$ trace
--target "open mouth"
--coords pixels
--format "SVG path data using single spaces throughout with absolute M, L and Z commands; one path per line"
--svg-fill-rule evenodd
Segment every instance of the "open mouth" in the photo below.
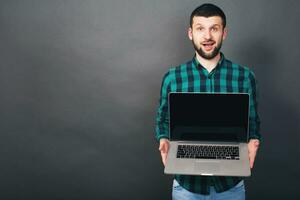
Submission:
M 203 42 L 202 45 L 203 45 L 205 50 L 209 51 L 209 50 L 213 49 L 213 44 L 214 46 L 215 42 L 210 41 L 212 42 Z

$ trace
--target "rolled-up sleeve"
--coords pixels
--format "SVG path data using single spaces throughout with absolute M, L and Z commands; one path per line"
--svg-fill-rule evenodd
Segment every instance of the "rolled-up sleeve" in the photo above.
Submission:
M 170 91 L 170 86 L 171 82 L 169 74 L 169 72 L 168 72 L 164 75 L 163 80 L 161 85 L 160 96 L 159 105 L 157 110 L 156 119 L 155 136 L 158 141 L 162 138 L 169 138 L 169 122 L 168 103 L 168 95 Z
M 249 139 L 257 139 L 261 140 L 262 138 L 260 132 L 260 119 L 257 111 L 258 103 L 258 98 L 257 83 L 255 78 L 255 74 L 251 71 L 250 71 L 248 79 L 249 87 L 250 100 L 249 121 Z

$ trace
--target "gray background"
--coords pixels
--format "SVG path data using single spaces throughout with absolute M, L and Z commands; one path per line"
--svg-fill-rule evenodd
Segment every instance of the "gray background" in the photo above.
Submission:
M 2 199 L 170 199 L 172 177 L 164 175 L 157 144 L 154 138 L 154 122 L 162 77 L 170 65 L 177 65 L 190 59 L 193 55 L 193 48 L 186 34 L 190 12 L 204 1 L 160 0 L 89 0 L 84 1 L 74 0 L 0 0 L 0 195 Z M 226 12 L 228 20 L 229 35 L 222 49 L 226 57 L 236 62 L 250 67 L 256 74 L 260 92 L 259 110 L 262 122 L 262 133 L 264 138 L 252 177 L 246 181 L 248 199 L 295 199 L 299 192 L 300 114 L 299 48 L 300 0 L 279 1 L 255 0 L 249 1 L 227 0 L 214 2 Z

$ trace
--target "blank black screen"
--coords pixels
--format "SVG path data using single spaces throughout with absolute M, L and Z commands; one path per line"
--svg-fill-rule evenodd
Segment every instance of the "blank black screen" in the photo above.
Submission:
M 182 140 L 205 141 L 224 141 L 243 142 L 247 141 L 248 128 L 249 94 L 219 94 L 197 93 L 169 93 L 169 99 L 170 105 L 169 109 L 170 115 L 170 135 L 172 140 Z

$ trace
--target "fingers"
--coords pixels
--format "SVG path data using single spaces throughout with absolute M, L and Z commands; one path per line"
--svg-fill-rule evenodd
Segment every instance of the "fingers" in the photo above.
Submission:
M 250 163 L 250 169 L 252 169 L 254 164 L 254 159 L 250 157 L 249 161 Z
M 162 161 L 164 165 L 165 166 L 167 158 L 167 156 L 169 148 L 169 141 L 165 139 L 161 139 L 160 141 L 159 150 L 161 154 Z
M 256 155 L 256 151 L 249 151 L 249 158 L 250 168 L 252 169 L 253 168 Z
M 250 166 L 251 170 L 253 168 L 256 155 L 259 145 L 259 141 L 257 140 L 250 140 L 249 144 L 248 142 L 248 146 L 249 158 Z
M 255 160 L 255 156 L 251 156 L 250 159 L 250 168 L 252 169 L 254 165 Z
M 163 165 L 165 166 L 167 158 L 167 154 L 165 153 L 161 153 L 162 161 Z

